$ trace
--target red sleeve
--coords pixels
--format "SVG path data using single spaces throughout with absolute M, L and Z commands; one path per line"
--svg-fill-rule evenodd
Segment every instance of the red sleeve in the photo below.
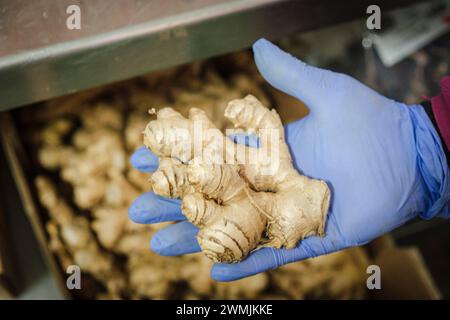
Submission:
M 450 76 L 446 76 L 441 80 L 440 85 L 440 94 L 432 98 L 431 97 L 431 102 L 433 113 L 435 119 L 440 132 L 440 134 L 448 150 L 450 150 Z

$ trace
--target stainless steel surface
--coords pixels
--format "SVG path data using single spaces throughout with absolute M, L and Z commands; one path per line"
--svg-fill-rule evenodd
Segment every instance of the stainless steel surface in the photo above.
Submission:
M 362 16 L 371 1 L 349 0 L 345 2 L 330 0 L 177 0 L 166 1 L 158 0 L 148 1 L 140 0 L 92 0 L 88 1 L 62 0 L 0 0 L 0 111 L 66 94 L 99 85 L 129 78 L 148 72 L 244 48 L 260 37 L 277 38 L 295 31 L 307 30 Z M 65 23 L 68 16 L 66 9 L 69 4 L 78 4 L 81 9 L 81 30 L 68 30 Z M 409 0 L 388 1 L 379 1 L 387 9 L 415 1 Z
M 0 0 L 0 56 L 19 53 L 25 51 L 97 34 L 103 33 L 127 26 L 139 24 L 152 20 L 164 18 L 214 5 L 228 2 L 228 0 L 159 0 L 155 1 L 137 0 L 90 0 L 86 1 L 74 0 Z M 80 30 L 69 30 L 66 26 L 66 20 L 69 15 L 66 12 L 66 7 L 74 4 L 80 6 L 82 27 Z

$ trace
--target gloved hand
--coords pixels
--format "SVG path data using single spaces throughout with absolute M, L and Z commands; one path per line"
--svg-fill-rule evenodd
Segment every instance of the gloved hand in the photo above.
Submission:
M 286 126 L 286 137 L 297 169 L 305 175 L 325 180 L 331 189 L 332 199 L 326 226 L 326 235 L 322 238 L 313 236 L 302 240 L 295 249 L 288 250 L 284 249 L 265 248 L 255 251 L 239 264 L 214 264 L 211 274 L 213 278 L 220 281 L 228 281 L 245 277 L 292 262 L 363 244 L 399 226 L 420 214 L 424 218 L 439 216 L 448 217 L 450 192 L 449 171 L 440 140 L 431 122 L 420 105 L 405 105 L 382 96 L 349 76 L 310 66 L 284 52 L 263 38 L 253 45 L 255 61 L 260 72 L 272 86 L 304 102 L 310 109 L 310 114 L 303 119 Z M 139 223 L 151 223 L 173 220 L 183 221 L 157 232 L 150 245 L 154 251 L 163 255 L 178 255 L 200 251 L 195 235 L 199 230 L 184 219 L 179 206 L 180 201 L 164 199 L 148 192 L 138 198 L 131 206 L 129 212 L 130 218 Z M 143 171 L 153 171 L 158 167 L 157 158 L 146 149 L 142 148 L 133 155 L 131 161 L 136 168 Z M 243 136 L 236 136 L 237 143 Z

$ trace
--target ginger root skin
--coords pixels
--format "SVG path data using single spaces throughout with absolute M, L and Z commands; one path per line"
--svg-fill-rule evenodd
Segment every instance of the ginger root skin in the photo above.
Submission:
M 150 121 L 144 131 L 144 144 L 154 153 L 160 157 L 160 167 L 151 177 L 153 191 L 162 196 L 182 199 L 182 211 L 189 221 L 200 228 L 197 238 L 204 253 L 213 261 L 231 263 L 241 261 L 252 251 L 261 246 L 293 248 L 303 238 L 313 235 L 323 236 L 330 198 L 330 192 L 325 182 L 300 175 L 293 166 L 289 150 L 284 138 L 284 129 L 276 111 L 267 109 L 253 96 L 249 95 L 242 99 L 231 100 L 225 110 L 225 117 L 234 124 L 235 128 L 258 135 L 262 144 L 260 148 L 252 148 L 235 144 L 218 130 L 201 109 L 192 108 L 187 119 L 171 108 L 165 108 L 158 111 L 156 120 Z M 201 146 L 201 157 L 195 151 L 197 145 Z M 245 159 L 258 159 L 255 163 Z

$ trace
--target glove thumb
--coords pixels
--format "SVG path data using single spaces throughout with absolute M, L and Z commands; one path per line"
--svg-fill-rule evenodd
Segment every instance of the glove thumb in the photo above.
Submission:
M 309 65 L 287 53 L 265 39 L 260 39 L 254 43 L 253 48 L 255 62 L 261 75 L 274 87 L 300 100 L 310 108 L 312 113 L 319 109 L 320 104 L 319 100 L 324 98 L 324 95 L 333 90 L 338 79 L 336 79 L 342 75 L 328 70 L 317 68 Z

